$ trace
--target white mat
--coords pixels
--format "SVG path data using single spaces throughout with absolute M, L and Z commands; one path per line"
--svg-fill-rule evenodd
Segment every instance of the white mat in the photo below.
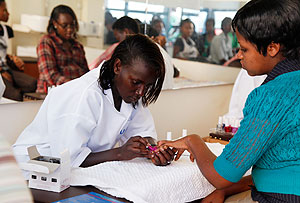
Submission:
M 180 160 L 172 162 L 170 165 L 163 167 L 156 166 L 149 160 L 143 158 L 139 158 L 129 161 L 120 161 L 108 162 L 85 168 L 78 168 L 73 170 L 71 184 L 73 186 L 92 185 L 109 194 L 119 197 L 125 198 L 131 201 L 140 203 L 147 202 L 186 202 L 191 201 L 205 197 L 215 189 L 204 177 L 198 168 L 196 164 L 191 162 L 188 156 L 182 156 Z M 208 143 L 209 148 L 218 156 L 222 151 L 225 146 L 217 143 Z

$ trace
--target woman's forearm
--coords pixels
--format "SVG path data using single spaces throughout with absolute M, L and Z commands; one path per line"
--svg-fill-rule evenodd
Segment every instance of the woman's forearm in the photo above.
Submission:
M 223 189 L 226 197 L 232 195 L 246 191 L 251 189 L 250 186 L 251 185 L 253 185 L 253 183 L 251 175 L 247 176 L 246 176 L 242 178 L 239 182 L 235 183 L 228 187 Z
M 87 167 L 91 166 L 108 161 L 116 161 L 121 160 L 121 154 L 119 148 L 116 148 L 112 149 L 100 152 L 94 153 L 90 153 L 81 165 L 81 167 Z
M 214 167 L 213 163 L 216 158 L 216 157 L 209 149 L 205 143 L 200 136 L 196 135 L 191 135 L 187 137 L 187 145 L 196 160 L 198 166 L 202 173 L 211 184 L 218 189 L 221 189 L 229 186 L 233 184 L 233 183 L 225 179 L 217 173 L 217 172 Z

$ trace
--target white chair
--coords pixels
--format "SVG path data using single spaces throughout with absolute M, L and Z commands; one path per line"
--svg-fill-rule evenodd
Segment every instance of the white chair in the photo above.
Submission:
M 17 138 L 26 127 L 28 125 L 31 123 L 38 111 L 43 101 L 32 101 L 28 102 L 23 102 L 13 103 L 1 104 L 0 107 L 0 132 L 11 145 L 14 144 Z

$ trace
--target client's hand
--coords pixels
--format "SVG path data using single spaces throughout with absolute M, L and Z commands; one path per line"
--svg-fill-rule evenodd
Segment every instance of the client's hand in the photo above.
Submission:
M 194 157 L 189 148 L 188 144 L 189 140 L 193 139 L 196 136 L 197 140 L 199 136 L 196 135 L 190 135 L 185 137 L 184 137 L 175 141 L 171 141 L 163 140 L 158 142 L 158 146 L 160 147 L 169 146 L 167 147 L 172 147 L 172 149 L 176 149 L 177 155 L 176 153 L 175 161 L 177 161 L 181 156 L 186 149 L 189 153 L 190 151 L 190 159 L 193 163 L 194 160 Z

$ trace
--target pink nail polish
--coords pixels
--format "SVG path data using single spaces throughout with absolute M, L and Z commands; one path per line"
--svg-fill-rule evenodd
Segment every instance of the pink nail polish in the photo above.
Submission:
M 154 151 L 158 148 L 155 146 L 147 146 L 146 148 L 150 150 L 150 151 Z

